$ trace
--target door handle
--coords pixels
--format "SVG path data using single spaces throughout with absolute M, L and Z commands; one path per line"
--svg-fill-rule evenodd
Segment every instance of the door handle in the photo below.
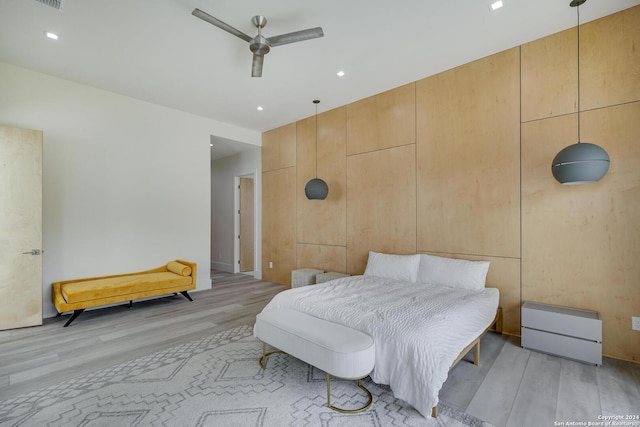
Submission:
M 39 249 L 32 249 L 32 250 L 27 252 L 23 252 L 22 254 L 39 255 L 41 254 L 41 250 Z

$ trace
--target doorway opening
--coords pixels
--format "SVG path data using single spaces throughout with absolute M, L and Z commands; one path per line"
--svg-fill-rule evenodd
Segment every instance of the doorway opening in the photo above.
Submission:
M 256 203 L 255 178 L 254 174 L 235 176 L 234 184 L 235 194 L 235 222 L 234 266 L 234 273 L 240 273 L 255 276 L 256 270 L 256 262 L 257 246 L 256 231 L 257 229 L 255 209 Z

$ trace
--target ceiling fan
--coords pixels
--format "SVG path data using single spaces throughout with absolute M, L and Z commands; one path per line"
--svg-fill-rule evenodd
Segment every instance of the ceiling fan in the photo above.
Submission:
M 264 56 L 270 51 L 271 47 L 322 37 L 324 36 L 322 28 L 318 27 L 275 36 L 266 38 L 262 35 L 261 31 L 266 25 L 268 20 L 263 16 L 257 15 L 252 18 L 252 22 L 258 28 L 258 33 L 255 37 L 251 37 L 220 20 L 197 8 L 191 14 L 250 43 L 250 49 L 253 53 L 252 70 L 252 77 L 261 77 L 262 75 Z

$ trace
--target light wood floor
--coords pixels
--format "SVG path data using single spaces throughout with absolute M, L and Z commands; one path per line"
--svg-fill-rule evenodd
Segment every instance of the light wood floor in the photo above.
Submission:
M 212 289 L 192 293 L 194 303 L 179 296 L 134 304 L 134 308 L 112 307 L 83 313 L 69 328 L 62 327 L 67 317 L 45 319 L 44 326 L 0 332 L 0 401 L 76 376 L 88 373 L 243 324 L 254 324 L 255 317 L 272 297 L 287 287 L 253 279 L 249 276 L 212 271 Z M 607 358 L 599 368 L 522 349 L 518 338 L 489 333 L 482 339 L 480 367 L 462 361 L 451 372 L 439 395 L 443 402 L 498 426 L 553 426 L 555 421 L 598 421 L 598 415 L 640 415 L 640 365 Z

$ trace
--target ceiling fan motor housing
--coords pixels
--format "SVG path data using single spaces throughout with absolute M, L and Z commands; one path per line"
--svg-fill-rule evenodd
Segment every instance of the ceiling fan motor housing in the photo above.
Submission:
M 250 49 L 254 54 L 259 55 L 263 55 L 267 54 L 270 50 L 270 45 L 268 41 L 265 37 L 258 33 L 253 39 L 250 45 Z

